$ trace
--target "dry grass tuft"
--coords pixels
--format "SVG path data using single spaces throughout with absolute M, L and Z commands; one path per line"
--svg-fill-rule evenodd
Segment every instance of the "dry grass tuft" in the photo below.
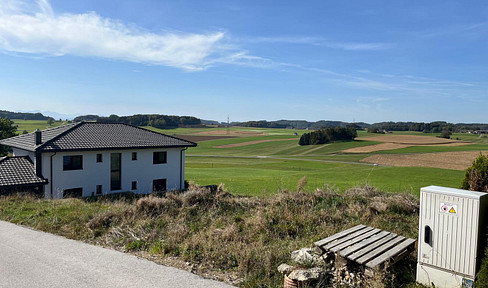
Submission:
M 167 193 L 165 197 L 150 195 L 142 198 L 122 201 L 102 198 L 98 201 L 69 200 L 49 201 L 18 197 L 0 198 L 0 219 L 31 226 L 46 231 L 124 251 L 137 251 L 138 255 L 150 255 L 151 259 L 175 258 L 192 263 L 192 269 L 200 274 L 213 275 L 219 279 L 244 287 L 281 287 L 283 279 L 276 269 L 278 265 L 288 260 L 291 251 L 304 247 L 310 247 L 313 242 L 360 223 L 387 230 L 410 237 L 416 233 L 418 220 L 418 200 L 408 195 L 384 193 L 370 186 L 353 188 L 341 194 L 329 188 L 309 192 L 299 188 L 297 192 L 283 191 L 271 197 L 239 197 L 225 192 L 222 185 L 208 188 L 191 185 L 185 193 Z

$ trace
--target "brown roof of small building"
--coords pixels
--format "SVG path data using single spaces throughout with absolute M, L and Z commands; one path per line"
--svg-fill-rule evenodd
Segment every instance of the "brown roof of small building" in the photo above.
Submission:
M 150 148 L 195 147 L 195 143 L 160 133 L 127 124 L 117 123 L 82 122 L 75 124 L 70 124 L 48 129 L 41 131 L 42 139 L 41 145 L 35 145 L 35 133 L 31 133 L 1 140 L 0 144 L 30 151 L 50 152 L 61 151 L 65 151 L 121 149 Z
M 4 157 L 0 158 L 0 188 L 7 188 L 15 186 L 29 186 L 46 184 L 48 181 L 36 175 L 34 165 L 28 156 L 21 156 L 19 157 Z

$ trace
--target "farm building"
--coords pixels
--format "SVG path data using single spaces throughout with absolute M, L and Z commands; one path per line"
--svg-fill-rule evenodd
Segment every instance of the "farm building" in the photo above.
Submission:
M 81 197 L 129 191 L 136 193 L 149 193 L 155 191 L 178 190 L 184 188 L 184 163 L 185 150 L 189 147 L 195 147 L 195 143 L 127 124 L 111 123 L 81 122 L 35 132 L 1 140 L 0 144 L 11 147 L 14 157 L 5 157 L 0 159 L 0 193 L 15 190 L 34 190 L 48 198 Z

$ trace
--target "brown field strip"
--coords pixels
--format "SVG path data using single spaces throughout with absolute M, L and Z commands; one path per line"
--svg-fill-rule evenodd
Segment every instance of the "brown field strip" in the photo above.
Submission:
M 348 153 L 369 153 L 379 151 L 389 150 L 393 150 L 413 146 L 456 146 L 469 145 L 473 143 L 449 139 L 440 138 L 428 136 L 404 135 L 384 135 L 386 136 L 367 137 L 363 137 L 355 139 L 358 140 L 369 141 L 384 142 L 380 144 L 359 147 L 343 150 L 343 152 Z
M 409 147 L 412 145 L 399 144 L 393 143 L 383 143 L 381 144 L 371 145 L 367 146 L 357 147 L 344 150 L 343 151 L 343 152 L 348 153 L 369 153 L 379 151 L 387 150 L 391 150 Z
M 261 133 L 250 131 L 230 130 L 228 131 L 224 129 L 219 130 L 205 131 L 204 131 L 193 134 L 191 135 L 207 135 L 211 136 L 213 135 L 224 136 L 245 137 L 259 136 L 263 136 L 267 135 L 265 133 Z
M 391 154 L 387 155 L 383 154 L 379 155 L 372 155 L 361 160 L 362 162 L 375 163 L 385 165 L 403 167 L 427 167 L 458 170 L 464 170 L 471 166 L 472 163 L 480 153 L 479 151 L 463 151 L 461 152 L 443 152 L 433 153 L 411 154 Z M 488 151 L 483 151 L 483 155 L 488 155 Z
M 225 139 L 232 138 L 237 138 L 234 136 L 220 136 L 200 135 L 176 135 L 176 134 L 172 136 L 192 142 L 199 142 L 213 140 Z
M 296 140 L 294 141 L 300 140 L 297 138 L 289 138 L 285 139 L 275 139 L 263 140 L 259 140 L 244 142 L 239 143 L 222 145 L 218 146 L 214 146 L 213 148 L 226 148 L 239 147 L 251 145 L 261 143 L 270 142 L 285 141 Z

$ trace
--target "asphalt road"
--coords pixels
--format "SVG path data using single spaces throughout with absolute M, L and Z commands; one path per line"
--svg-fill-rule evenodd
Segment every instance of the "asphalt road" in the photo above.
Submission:
M 210 287 L 228 288 L 232 286 L 217 281 L 209 280 L 188 272 L 161 265 L 123 253 L 90 245 L 43 232 L 36 231 L 9 223 L 0 221 L 0 287 L 51 287 L 75 288 L 82 287 L 169 287 L 173 288 L 188 287 Z

